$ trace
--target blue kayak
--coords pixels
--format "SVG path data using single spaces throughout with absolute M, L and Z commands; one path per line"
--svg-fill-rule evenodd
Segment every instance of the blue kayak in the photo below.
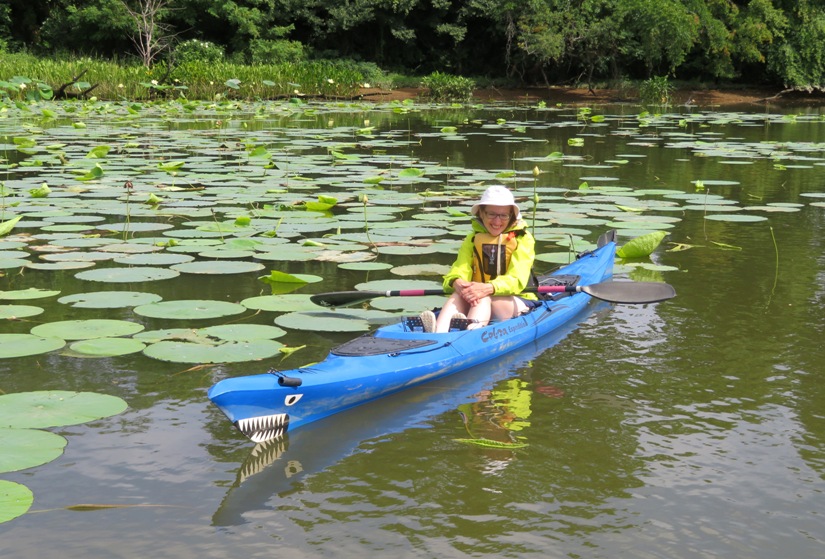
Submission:
M 591 299 L 591 295 L 574 287 L 599 284 L 612 276 L 616 248 L 614 231 L 601 237 L 595 250 L 580 254 L 575 261 L 539 278 L 539 286 L 563 285 L 572 289 L 567 292 L 543 298 L 539 306 L 518 317 L 467 331 L 464 321 L 454 321 L 455 328 L 447 333 L 423 333 L 418 317 L 406 318 L 336 347 L 319 363 L 295 369 L 224 379 L 209 388 L 208 397 L 244 435 L 256 443 L 281 438 L 288 431 L 356 406 L 401 390 L 455 373 L 501 356 L 551 333 L 579 316 Z

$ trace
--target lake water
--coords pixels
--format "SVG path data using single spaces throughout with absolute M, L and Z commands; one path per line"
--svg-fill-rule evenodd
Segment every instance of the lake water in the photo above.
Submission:
M 445 208 L 465 210 L 486 184 L 503 183 L 517 191 L 525 219 L 535 227 L 545 267 L 617 227 L 621 244 L 650 230 L 670 233 L 649 260 L 617 264 L 617 277 L 669 282 L 679 295 L 671 301 L 643 306 L 596 304 L 566 331 L 485 365 L 299 429 L 279 443 L 260 449 L 245 439 L 206 398 L 206 390 L 220 378 L 310 363 L 359 333 L 285 327 L 285 346 L 307 346 L 290 357 L 209 365 L 158 360 L 138 352 L 105 359 L 58 352 L 0 360 L 0 389 L 4 393 L 44 390 L 90 391 L 119 396 L 130 405 L 122 415 L 53 430 L 69 441 L 60 459 L 0 477 L 29 487 L 36 497 L 29 513 L 0 525 L 0 556 L 9 559 L 83 557 L 459 557 L 816 558 L 825 550 L 825 355 L 822 348 L 825 317 L 825 116 L 817 109 L 724 111 L 693 106 L 640 117 L 638 107 L 489 107 L 433 108 L 404 105 L 171 105 L 130 107 L 125 104 L 59 105 L 57 119 L 14 111 L 0 122 L 0 158 L 6 158 L 0 179 L 14 194 L 4 198 L 4 219 L 23 214 L 22 226 L 0 241 L 0 250 L 25 251 L 29 263 L 50 252 L 34 249 L 87 234 L 101 225 L 66 228 L 66 215 L 102 216 L 119 240 L 189 238 L 137 225 L 163 223 L 178 232 L 260 210 L 281 248 L 234 257 L 196 254 L 197 259 L 263 263 L 263 271 L 181 274 L 168 280 L 113 283 L 77 278 L 77 270 L 2 269 L 0 293 L 35 287 L 66 295 L 111 290 L 150 292 L 169 300 L 203 299 L 235 303 L 271 292 L 258 278 L 272 270 L 323 277 L 298 293 L 349 290 L 366 280 L 438 280 L 467 224 Z M 99 318 L 138 322 L 148 329 L 192 328 L 232 322 L 272 325 L 284 312 L 269 310 L 204 321 L 143 317 L 130 308 L 75 308 L 52 297 L 22 303 L 44 307 L 43 314 L 0 324 L 4 333 L 25 333 L 42 322 Z M 376 260 L 397 269 L 358 270 L 308 254 L 306 239 L 364 245 L 364 193 L 371 239 L 381 245 Z M 292 216 L 264 206 L 315 200 L 320 194 L 340 199 L 330 214 Z M 461 444 L 469 433 L 474 437 L 525 442 L 527 447 L 511 450 Z M 92 181 L 76 181 L 99 161 L 105 175 Z M 26 192 L 47 181 L 51 195 L 32 199 Z M 145 197 L 156 190 L 166 201 L 158 208 L 145 205 Z M 221 243 L 242 235 L 234 231 L 205 236 Z M 86 156 L 100 144 L 112 147 L 101 159 Z M 37 144 L 21 151 L 17 137 L 33 138 Z M 124 199 L 124 181 L 134 182 L 135 193 Z M 186 162 L 174 172 L 161 167 L 174 161 Z M 88 269 L 115 267 L 109 260 Z

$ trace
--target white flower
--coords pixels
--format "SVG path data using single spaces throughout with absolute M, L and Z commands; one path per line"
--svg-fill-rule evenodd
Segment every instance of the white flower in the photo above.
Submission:
M 332 79 L 327 79 L 327 81 L 329 84 L 333 84 L 334 82 L 334 80 Z
M 124 84 L 120 83 L 119 83 L 117 87 L 120 89 L 124 88 L 125 87 Z
M 153 79 L 152 81 L 151 79 L 151 84 L 154 85 L 158 85 L 158 81 Z
M 27 87 L 25 83 L 20 83 L 19 88 L 21 91 L 26 89 L 26 87 Z
M 364 83 L 363 86 L 363 88 L 369 88 L 371 87 L 369 83 Z

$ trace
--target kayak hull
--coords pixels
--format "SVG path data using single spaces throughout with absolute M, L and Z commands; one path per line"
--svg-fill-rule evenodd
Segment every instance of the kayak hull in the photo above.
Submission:
M 286 432 L 350 408 L 407 388 L 455 373 L 493 359 L 539 339 L 574 319 L 590 302 L 591 296 L 583 292 L 560 295 L 544 300 L 540 306 L 521 316 L 472 330 L 455 330 L 448 333 L 425 333 L 411 326 L 411 321 L 404 320 L 385 326 L 336 348 L 321 362 L 302 368 L 224 379 L 209 388 L 208 397 L 242 433 L 256 443 L 281 438 Z M 616 248 L 614 235 L 605 235 L 596 250 L 584 253 L 577 260 L 540 279 L 542 283 L 574 280 L 579 285 L 592 285 L 611 278 Z

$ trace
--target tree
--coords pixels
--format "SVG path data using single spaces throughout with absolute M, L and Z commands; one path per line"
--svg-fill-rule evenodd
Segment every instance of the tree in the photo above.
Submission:
M 161 53 L 169 48 L 174 37 L 171 26 L 162 22 L 164 15 L 169 11 L 168 7 L 172 0 L 136 0 L 133 7 L 125 0 L 120 1 L 132 19 L 137 30 L 132 37 L 135 47 L 144 66 L 149 67 L 159 57 Z

